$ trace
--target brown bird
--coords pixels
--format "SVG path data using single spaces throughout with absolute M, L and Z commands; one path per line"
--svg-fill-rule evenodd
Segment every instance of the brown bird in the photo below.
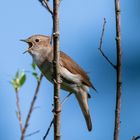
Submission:
M 88 99 L 90 96 L 88 92 L 90 87 L 94 89 L 96 92 L 96 90 L 90 81 L 90 80 L 86 72 L 75 62 L 67 55 L 64 52 L 60 51 L 60 75 L 62 80 L 61 87 L 62 89 L 75 94 L 76 97 L 78 101 L 82 111 L 85 118 L 88 130 L 91 131 L 92 129 L 92 124 L 89 110 L 88 103 Z M 25 52 L 27 52 L 32 56 L 33 60 L 36 64 L 47 79 L 51 82 L 53 82 L 53 49 L 50 44 L 50 38 L 49 36 L 41 35 L 34 35 L 26 39 L 21 41 L 28 43 L 29 47 Z

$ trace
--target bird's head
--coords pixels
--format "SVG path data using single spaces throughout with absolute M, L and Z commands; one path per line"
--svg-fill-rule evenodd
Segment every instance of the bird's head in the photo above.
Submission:
M 21 41 L 28 43 L 29 47 L 28 48 L 24 53 L 29 52 L 32 56 L 37 54 L 40 53 L 44 53 L 42 52 L 49 48 L 50 46 L 50 37 L 49 36 L 41 35 L 34 35 L 30 37 L 29 38 L 20 40 Z

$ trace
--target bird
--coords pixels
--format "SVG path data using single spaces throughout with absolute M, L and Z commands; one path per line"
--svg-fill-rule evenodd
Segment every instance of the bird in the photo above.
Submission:
M 96 91 L 95 87 L 93 85 L 90 80 L 89 76 L 87 74 L 71 57 L 64 53 L 65 52 L 60 51 L 60 59 L 59 63 L 61 83 L 61 89 L 62 89 L 69 92 L 69 93 L 73 93 L 78 101 L 79 104 L 85 119 L 88 131 L 91 131 L 92 129 L 92 123 L 89 108 L 88 103 L 88 99 L 91 97 L 89 93 L 89 88 L 91 88 L 95 90 Z M 38 67 L 46 78 L 51 82 L 53 83 L 53 48 L 50 42 L 51 41 L 51 37 L 50 36 L 37 34 L 38 35 L 33 35 L 30 37 L 26 39 L 22 39 L 21 41 L 23 41 L 27 43 L 28 44 L 28 48 L 27 49 L 24 53 L 28 52 L 32 57 L 34 62 Z

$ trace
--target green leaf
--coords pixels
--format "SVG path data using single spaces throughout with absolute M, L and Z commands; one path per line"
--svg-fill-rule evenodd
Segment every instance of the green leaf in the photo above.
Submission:
M 32 66 L 33 71 L 32 74 L 36 79 L 38 82 L 40 80 L 39 76 L 36 70 L 36 65 L 33 61 Z
M 22 71 L 19 81 L 19 86 L 22 87 L 26 80 L 26 76 L 24 72 L 25 71 Z
M 33 70 L 37 69 L 36 68 L 36 65 L 33 61 L 32 66 Z
M 19 90 L 22 87 L 26 80 L 26 76 L 23 70 L 19 77 L 19 71 L 17 71 L 15 76 L 16 77 L 11 80 L 11 83 L 17 94 Z M 20 78 L 19 78 L 20 77 Z
M 39 79 L 39 77 L 37 73 L 36 72 L 32 72 L 32 74 L 38 81 Z

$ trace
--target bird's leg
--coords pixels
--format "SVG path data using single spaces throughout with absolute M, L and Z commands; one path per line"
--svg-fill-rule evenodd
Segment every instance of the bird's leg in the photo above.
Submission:
M 52 81 L 56 84 L 63 84 L 61 83 L 63 82 L 61 78 L 59 81 L 56 81 L 55 77 L 54 79 L 54 74 L 52 74 L 52 78 L 53 76 Z
M 54 78 L 53 81 L 55 84 L 61 84 L 62 82 L 62 80 L 61 80 L 57 82 Z

